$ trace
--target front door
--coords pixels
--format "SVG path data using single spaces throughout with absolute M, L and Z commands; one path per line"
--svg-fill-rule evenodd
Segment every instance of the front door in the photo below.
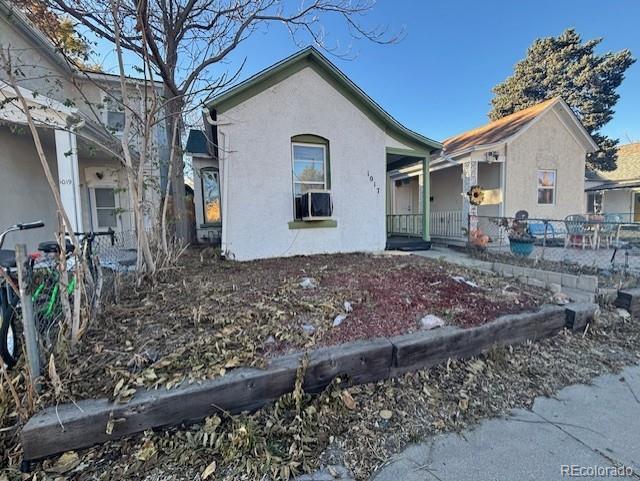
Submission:
M 418 213 L 417 198 L 417 177 L 406 179 L 396 181 L 395 208 L 395 214 L 411 214 Z
M 634 192 L 634 201 L 633 205 L 634 211 L 633 209 L 634 215 L 634 222 L 640 222 L 640 192 Z

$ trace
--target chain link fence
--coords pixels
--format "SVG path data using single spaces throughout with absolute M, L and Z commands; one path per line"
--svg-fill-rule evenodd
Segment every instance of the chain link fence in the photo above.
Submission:
M 85 241 L 84 234 L 77 235 L 88 265 L 82 286 L 87 300 L 86 304 L 90 312 L 84 315 L 94 315 L 96 306 L 117 300 L 119 278 L 128 272 L 135 270 L 137 258 L 136 253 L 136 236 L 134 231 L 101 233 Z M 69 299 L 70 305 L 73 309 L 73 292 L 78 281 L 75 267 L 76 257 L 68 254 L 67 263 L 67 287 L 63 287 L 59 270 L 59 257 L 58 253 L 41 251 L 32 255 L 28 290 L 31 294 L 33 305 L 34 320 L 38 334 L 38 346 L 41 353 L 45 355 L 52 351 L 56 344 L 64 317 L 64 307 L 61 297 L 65 294 Z
M 591 216 L 573 215 L 561 220 L 557 219 L 478 216 L 469 216 L 467 232 L 469 250 L 473 255 L 490 260 L 502 261 L 524 265 L 542 265 L 548 269 L 564 272 L 573 271 L 596 274 L 605 277 L 618 273 L 636 277 L 640 274 L 640 223 L 623 221 L 619 217 L 596 215 Z

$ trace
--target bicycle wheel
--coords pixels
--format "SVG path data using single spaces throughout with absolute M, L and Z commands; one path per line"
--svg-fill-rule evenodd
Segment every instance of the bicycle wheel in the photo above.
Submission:
M 8 308 L 0 308 L 0 356 L 8 368 L 12 368 L 16 363 L 19 357 L 20 352 L 18 344 L 19 340 L 16 329 L 14 319 L 14 310 L 9 306 Z

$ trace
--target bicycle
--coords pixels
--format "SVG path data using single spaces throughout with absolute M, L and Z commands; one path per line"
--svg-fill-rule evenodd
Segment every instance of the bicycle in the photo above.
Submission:
M 43 254 L 31 254 L 28 265 L 28 277 L 31 284 L 35 286 L 32 297 L 34 308 L 36 326 L 39 342 L 45 350 L 50 349 L 54 342 L 62 315 L 60 287 L 60 273 L 57 266 L 60 254 L 60 245 L 54 241 L 45 241 L 38 244 L 38 251 Z M 7 335 L 4 335 L 4 330 L 0 330 L 0 355 L 9 368 L 14 366 L 19 356 L 15 324 L 19 308 L 19 299 L 12 290 L 5 289 L 6 293 L 13 294 L 12 307 L 4 312 L 2 325 L 6 327 Z M 75 232 L 74 235 L 80 238 L 81 253 L 87 261 L 90 274 L 95 281 L 97 277 L 98 263 L 94 260 L 93 244 L 97 236 L 110 236 L 112 245 L 115 245 L 115 233 L 112 229 L 106 232 Z M 69 279 L 65 291 L 65 295 L 71 298 L 75 290 L 78 279 L 74 273 Z M 75 250 L 74 245 L 66 238 L 65 243 L 65 259 L 67 264 Z M 7 251 L 13 254 L 13 268 L 15 268 L 15 254 L 11 251 Z
M 0 234 L 0 267 L 6 275 L 0 280 L 0 356 L 5 363 L 9 368 L 13 367 L 17 361 L 19 355 L 18 344 L 18 337 L 15 322 L 16 313 L 20 308 L 20 298 L 17 292 L 17 279 L 15 251 L 2 249 L 6 236 L 12 232 L 32 229 L 44 227 L 43 221 L 36 221 L 34 222 L 17 224 L 10 227 Z

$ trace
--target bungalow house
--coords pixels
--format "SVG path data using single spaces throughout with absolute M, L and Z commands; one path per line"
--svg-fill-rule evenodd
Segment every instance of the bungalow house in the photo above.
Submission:
M 24 73 L 17 81 L 36 123 L 48 163 L 59 188 L 63 204 L 76 232 L 112 230 L 125 233 L 135 230 L 124 169 L 112 154 L 114 146 L 120 146 L 124 115 L 121 107 L 111 100 L 120 96 L 121 89 L 119 76 L 93 72 L 80 72 L 72 68 L 45 35 L 34 26 L 19 9 L 4 0 L 0 0 L 0 45 L 10 50 L 14 66 Z M 53 239 L 57 226 L 56 207 L 23 112 L 4 70 L 0 69 L 0 183 L 0 229 L 21 222 L 43 220 L 46 228 L 15 233 L 4 248 L 10 249 L 18 242 L 24 242 L 33 250 L 40 241 Z M 166 135 L 160 126 L 156 136 L 157 158 L 149 161 L 145 169 L 149 185 L 158 182 L 158 165 L 168 158 Z M 157 189 L 150 189 L 145 193 L 150 226 L 158 203 Z M 127 84 L 133 94 L 148 88 L 161 88 L 160 84 L 152 85 L 140 80 L 128 79 Z
M 585 181 L 586 203 L 586 212 L 618 215 L 623 222 L 640 222 L 640 143 L 631 143 L 618 147 L 618 153 L 617 166 L 615 170 L 608 172 L 597 172 L 591 171 L 587 172 Z
M 430 155 L 442 145 L 408 129 L 389 115 L 315 48 L 308 47 L 217 96 L 208 103 L 205 117 L 206 133 L 192 133 L 185 152 L 193 158 L 198 239 L 219 239 L 223 253 L 230 258 L 240 260 L 306 254 L 383 250 L 387 242 L 388 191 L 391 187 L 388 171 L 411 166 L 427 173 Z M 425 209 L 420 237 L 423 248 L 429 245 L 428 216 L 429 182 L 424 182 L 418 196 Z
M 531 218 L 561 219 L 570 214 L 582 213 L 584 208 L 584 172 L 586 155 L 596 150 L 597 146 L 568 105 L 560 98 L 553 98 L 480 127 L 451 137 L 444 141 L 444 150 L 436 152 L 431 159 L 430 172 L 430 233 L 433 241 L 464 242 L 466 228 L 477 228 L 475 216 L 469 226 L 469 215 L 480 216 L 477 221 L 481 229 L 486 216 L 514 216 L 517 211 L 526 210 Z M 400 168 L 390 172 L 395 188 L 392 197 L 392 212 L 397 215 L 415 211 L 420 172 L 413 168 Z M 473 187 L 482 192 L 482 198 L 478 205 L 473 205 L 468 194 Z

